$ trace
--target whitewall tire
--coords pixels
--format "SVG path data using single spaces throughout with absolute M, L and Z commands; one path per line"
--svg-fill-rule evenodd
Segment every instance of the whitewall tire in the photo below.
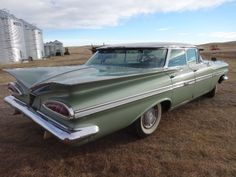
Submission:
M 157 105 L 151 108 L 144 113 L 135 123 L 136 131 L 138 136 L 141 137 L 145 137 L 153 133 L 157 128 L 161 119 L 162 109 L 161 104 L 157 104 Z

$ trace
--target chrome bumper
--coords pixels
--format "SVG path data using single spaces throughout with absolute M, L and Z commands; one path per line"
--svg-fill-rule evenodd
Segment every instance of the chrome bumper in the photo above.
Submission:
M 14 97 L 12 96 L 8 96 L 4 98 L 4 101 L 10 105 L 14 108 L 20 111 L 24 114 L 42 127 L 49 132 L 58 138 L 63 141 L 70 141 L 83 139 L 95 134 L 99 132 L 99 127 L 95 125 L 91 126 L 83 127 L 85 128 L 80 128 L 73 130 L 66 129 L 59 124 L 56 124 L 56 123 L 49 120 L 45 117 L 43 117 L 40 113 L 29 110 L 31 109 L 25 104 L 23 104 Z
M 228 80 L 228 76 L 224 75 L 222 79 L 224 80 Z

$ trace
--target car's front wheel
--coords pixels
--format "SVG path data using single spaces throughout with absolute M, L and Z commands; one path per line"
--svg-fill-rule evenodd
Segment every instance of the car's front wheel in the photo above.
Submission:
M 143 137 L 145 137 L 153 133 L 157 128 L 161 119 L 162 109 L 161 104 L 157 104 L 157 105 L 153 107 L 148 110 L 135 122 L 135 126 L 136 130 L 138 136 L 142 138 Z
M 207 97 L 212 98 L 216 95 L 217 91 L 217 84 L 211 91 L 206 94 Z

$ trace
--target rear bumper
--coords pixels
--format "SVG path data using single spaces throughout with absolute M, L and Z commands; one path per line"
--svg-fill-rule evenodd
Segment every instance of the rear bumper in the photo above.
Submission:
M 50 119 L 38 111 L 35 111 L 31 109 L 25 104 L 15 98 L 16 97 L 10 96 L 4 97 L 4 101 L 27 116 L 46 130 L 55 136 L 59 139 L 63 141 L 71 141 L 84 139 L 94 135 L 99 132 L 99 127 L 95 125 L 85 127 L 72 130 L 67 129 L 66 127 L 54 121 L 50 121 L 53 119 Z

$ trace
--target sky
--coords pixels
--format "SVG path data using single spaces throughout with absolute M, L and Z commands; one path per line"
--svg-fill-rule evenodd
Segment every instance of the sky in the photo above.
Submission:
M 236 0 L 144 0 L 51 0 L 0 0 L 0 9 L 6 9 L 16 16 L 36 25 L 43 30 L 43 34 L 44 42 L 58 40 L 64 43 L 64 46 L 72 46 L 96 44 L 96 45 L 107 44 L 142 42 L 182 42 L 195 44 L 199 44 L 211 42 L 215 42 L 236 41 L 236 25 L 235 21 L 236 15 Z

